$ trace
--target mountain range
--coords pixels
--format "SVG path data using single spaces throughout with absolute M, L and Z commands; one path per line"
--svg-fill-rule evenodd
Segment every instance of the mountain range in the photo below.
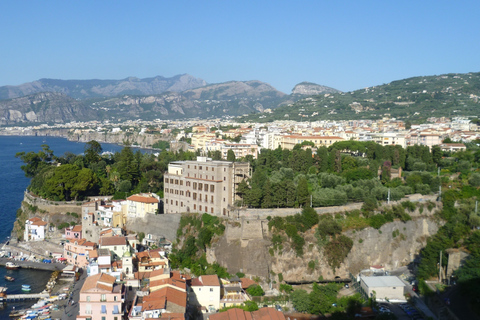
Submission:
M 39 123 L 63 123 L 73 121 L 143 119 L 175 119 L 232 116 L 262 112 L 266 109 L 292 103 L 308 94 L 331 91 L 338 92 L 338 90 L 310 83 L 298 84 L 290 95 L 280 92 L 268 84 L 257 80 L 247 81 L 232 81 L 216 84 L 209 84 L 205 81 L 184 73 L 170 78 L 158 77 L 140 79 L 132 77 L 120 80 L 68 80 L 44 79 L 16 86 L 0 86 L 0 125 L 9 125 Z
M 119 121 L 134 119 L 154 120 L 201 118 L 232 116 L 240 116 L 240 121 L 266 122 L 280 119 L 313 121 L 329 119 L 333 120 L 350 119 L 375 119 L 388 116 L 420 122 L 430 117 L 447 116 L 478 116 L 480 112 L 480 73 L 459 73 L 434 76 L 419 76 L 395 81 L 381 85 L 348 92 L 344 92 L 328 87 L 308 82 L 303 82 L 296 85 L 289 95 L 277 90 L 269 84 L 257 80 L 247 81 L 232 81 L 210 85 L 205 81 L 187 74 L 179 75 L 169 78 L 159 77 L 140 79 L 132 77 L 120 80 L 66 80 L 44 79 L 16 86 L 0 86 L 0 125 L 7 126 L 23 124 L 54 123 L 64 123 L 72 121 L 104 120 Z

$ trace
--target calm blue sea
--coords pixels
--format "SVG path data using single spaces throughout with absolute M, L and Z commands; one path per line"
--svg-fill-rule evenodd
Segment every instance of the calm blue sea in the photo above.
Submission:
M 53 150 L 55 155 L 60 156 L 67 152 L 71 152 L 76 154 L 80 154 L 84 152 L 85 143 L 73 142 L 63 138 L 49 137 L 32 137 L 0 136 L 0 241 L 4 242 L 10 234 L 16 217 L 16 212 L 20 207 L 23 197 L 23 193 L 29 183 L 29 178 L 25 177 L 24 173 L 21 169 L 22 161 L 14 156 L 17 153 L 23 151 L 27 152 L 32 151 L 37 152 L 41 150 L 41 144 L 47 144 Z M 7 270 L 3 267 L 0 267 L 0 286 L 6 286 L 10 294 L 17 293 L 21 293 L 21 284 L 30 284 L 32 288 L 32 293 L 37 292 L 41 292 L 44 288 L 52 272 L 36 270 Z M 9 319 L 8 314 L 14 305 L 18 309 L 35 303 L 31 301 L 27 303 L 9 303 L 5 309 L 0 309 L 0 319 Z M 102 144 L 103 151 L 119 152 L 123 147 L 117 145 L 109 144 Z M 5 273 L 16 278 L 16 282 L 8 282 L 4 280 Z

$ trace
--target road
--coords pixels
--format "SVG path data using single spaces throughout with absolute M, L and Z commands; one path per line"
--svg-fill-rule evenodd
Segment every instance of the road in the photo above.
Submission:
M 87 273 L 83 272 L 78 281 L 76 281 L 70 293 L 70 295 L 67 300 L 67 303 L 65 307 L 64 313 L 61 318 L 63 320 L 75 320 L 78 314 L 79 310 L 79 299 L 80 291 L 87 277 Z M 74 303 L 70 303 L 71 300 Z

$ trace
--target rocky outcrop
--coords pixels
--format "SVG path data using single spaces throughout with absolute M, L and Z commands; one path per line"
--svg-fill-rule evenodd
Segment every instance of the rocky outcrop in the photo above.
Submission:
M 298 84 L 293 88 L 292 93 L 292 94 L 303 95 L 314 95 L 330 93 L 337 93 L 342 92 L 338 90 L 333 88 L 308 82 L 303 82 Z
M 20 123 L 48 123 L 46 122 L 63 123 L 78 120 L 78 119 L 91 120 L 97 118 L 98 114 L 95 110 L 89 107 L 83 103 L 75 100 L 63 94 L 48 92 L 44 92 L 10 100 L 0 101 L 0 125 L 12 125 Z
M 245 219 L 227 223 L 225 233 L 207 252 L 207 257 L 210 263 L 216 261 L 233 273 L 240 272 L 250 275 L 255 275 L 268 278 L 281 273 L 284 281 L 315 281 L 322 277 L 326 279 L 333 279 L 337 276 L 348 277 L 349 272 L 354 274 L 373 265 L 382 265 L 388 269 L 393 269 L 407 265 L 412 262 L 426 244 L 427 238 L 437 232 L 440 225 L 431 218 L 433 211 L 421 215 L 418 210 L 410 215 L 414 218 L 408 222 L 395 221 L 384 225 L 378 230 L 370 227 L 360 230 L 343 232 L 353 240 L 353 247 L 341 267 L 334 270 L 329 266 L 313 230 L 309 231 L 303 235 L 306 242 L 303 256 L 299 258 L 288 243 L 284 243 L 283 249 L 273 253 L 270 240 L 272 235 L 268 231 L 268 220 L 253 220 Z M 316 267 L 311 269 L 308 265 L 311 260 Z

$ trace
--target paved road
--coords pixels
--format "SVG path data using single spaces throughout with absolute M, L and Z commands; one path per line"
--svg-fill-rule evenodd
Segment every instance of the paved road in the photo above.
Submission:
M 61 318 L 61 320 L 75 320 L 78 314 L 79 310 L 79 297 L 80 291 L 84 283 L 87 276 L 86 270 L 80 277 L 78 281 L 75 282 L 71 291 L 70 292 L 69 300 L 67 300 L 67 302 L 64 313 Z M 71 304 L 69 303 L 70 299 L 73 303 Z

